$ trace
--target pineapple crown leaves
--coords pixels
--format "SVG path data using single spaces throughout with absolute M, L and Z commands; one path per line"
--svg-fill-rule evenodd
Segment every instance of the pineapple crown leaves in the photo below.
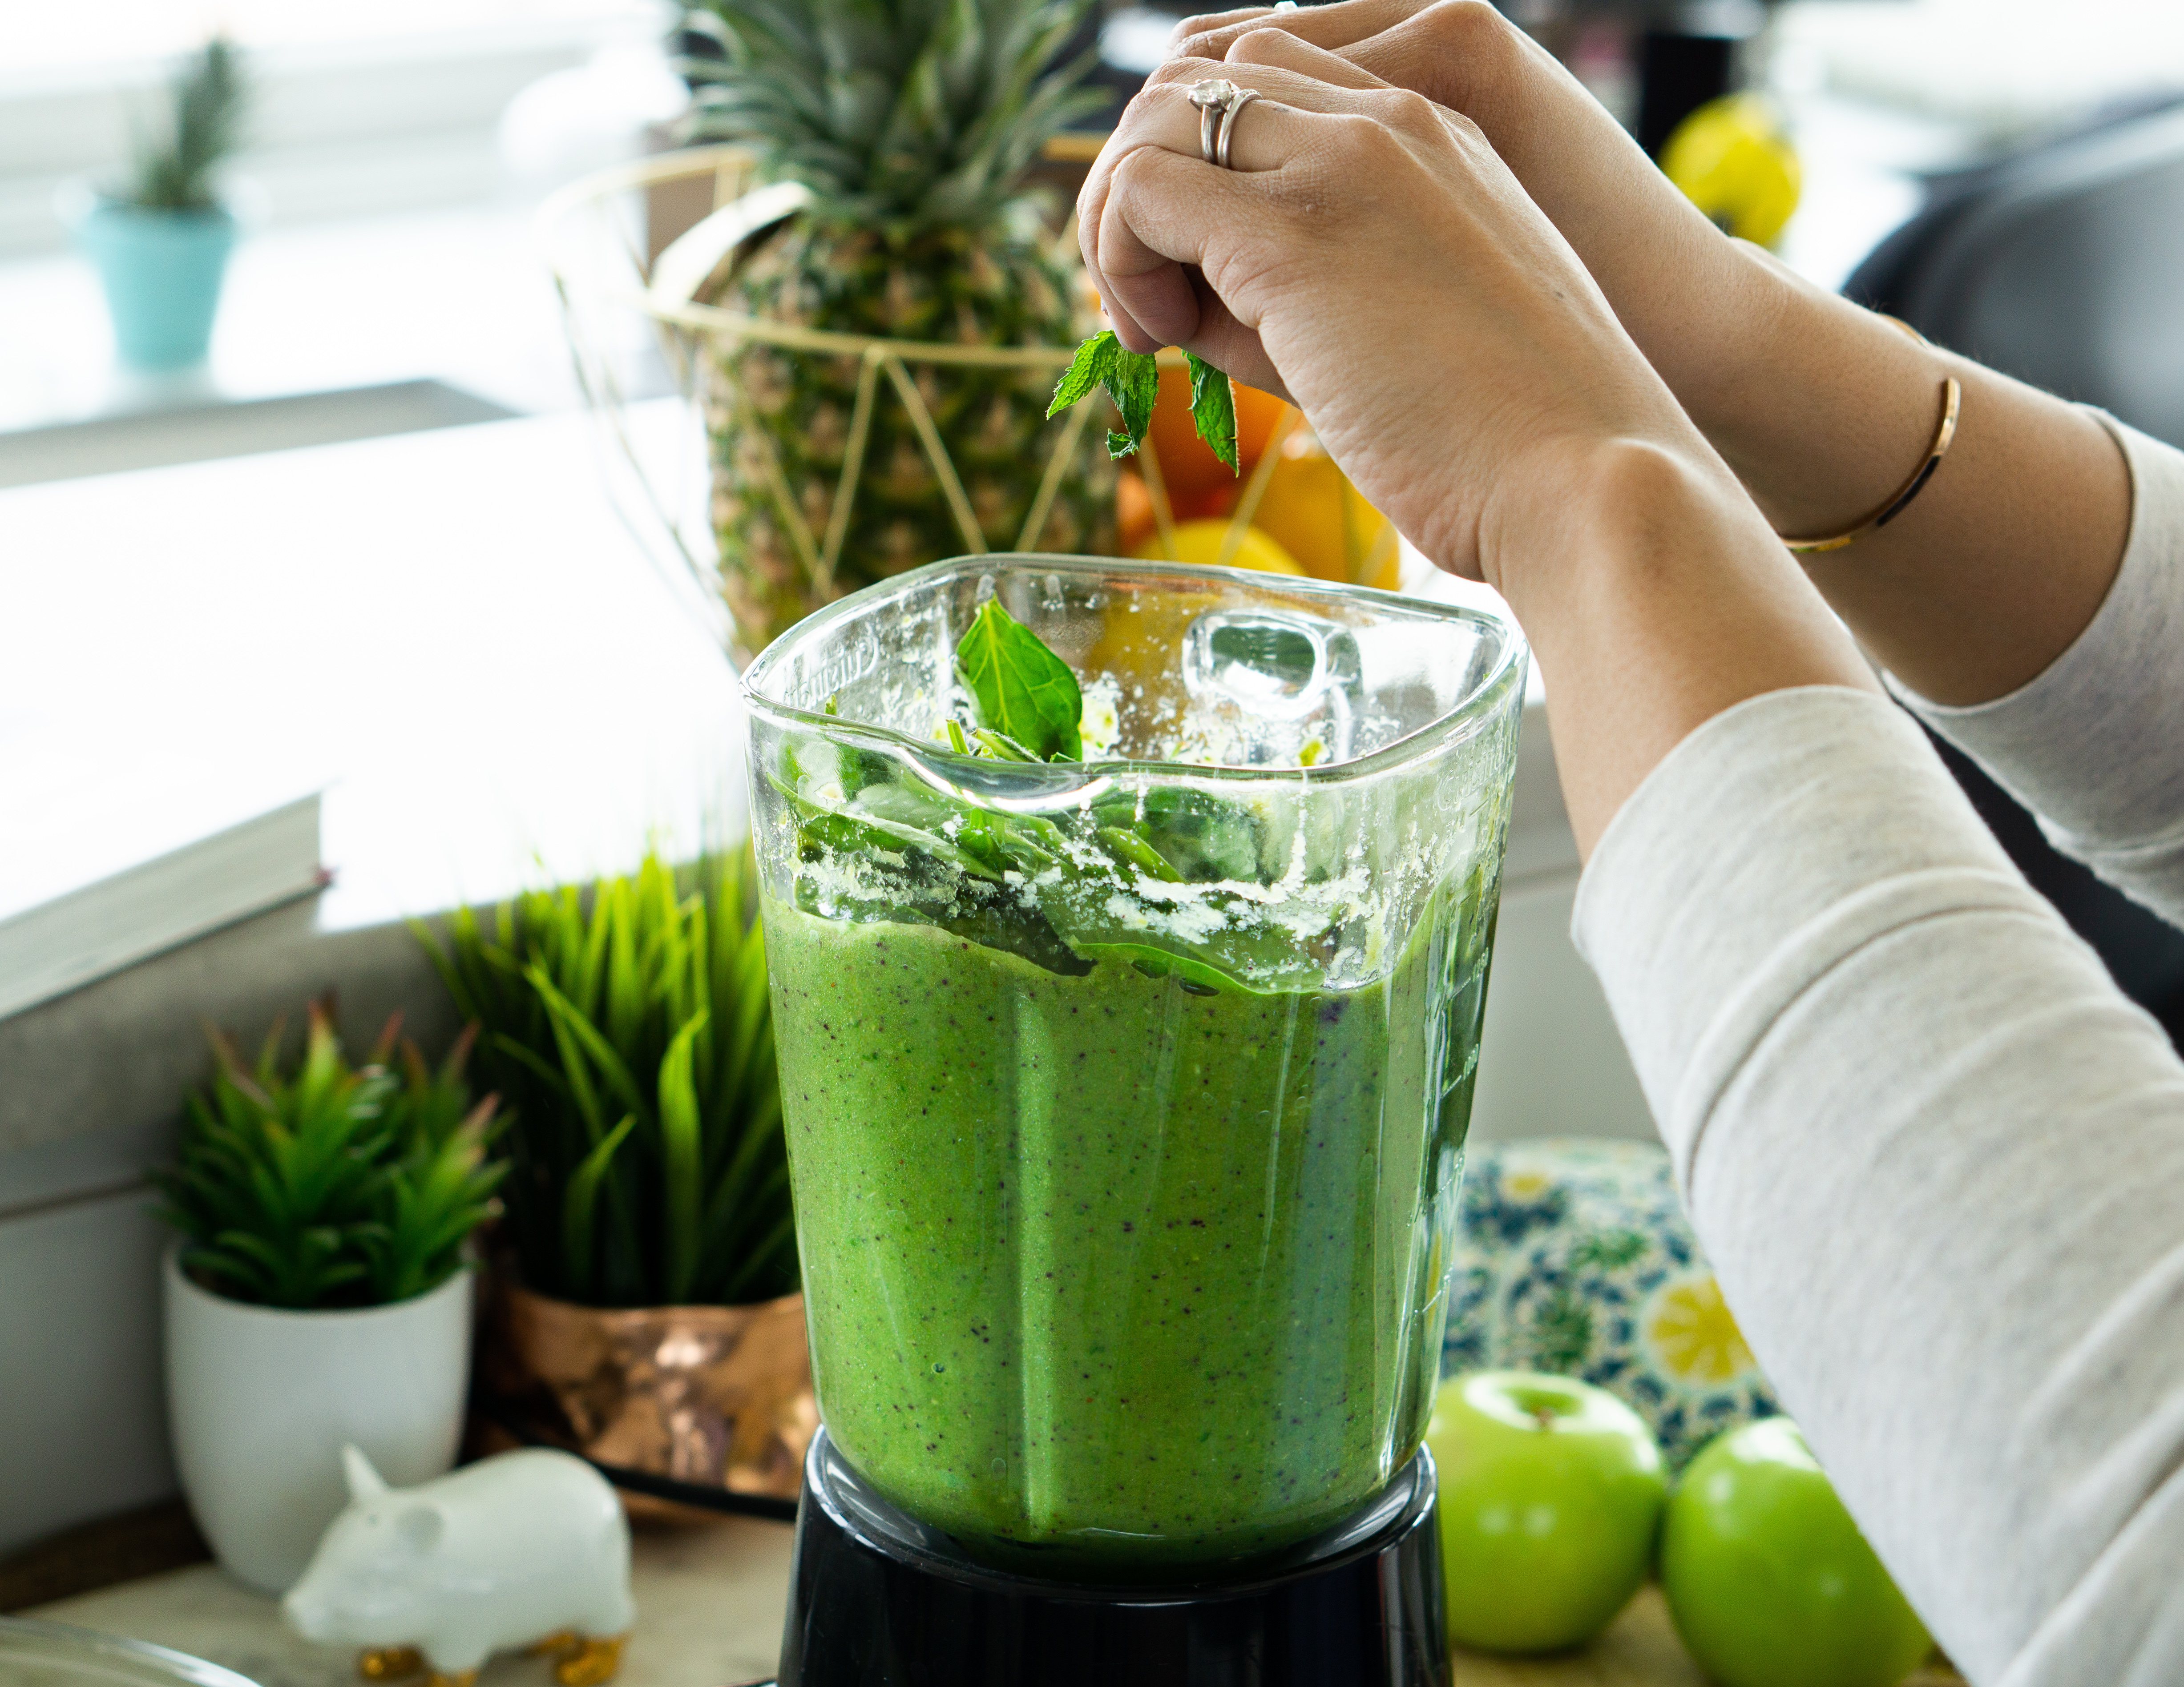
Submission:
M 489 1213 L 503 1168 L 488 1156 L 497 1127 L 494 1097 L 471 1105 L 462 1072 L 471 1040 L 466 1035 L 436 1072 L 411 1043 L 400 1045 L 401 1075 L 390 1069 L 400 1021 L 393 1019 L 363 1068 L 348 1066 L 324 1004 L 313 1005 L 304 1057 L 292 1077 L 282 1074 L 278 1024 L 248 1067 L 225 1038 L 211 1033 L 216 1067 L 209 1088 L 187 1098 L 179 1162 L 154 1180 L 165 1199 L 163 1217 L 185 1234 L 184 1263 L 200 1281 L 237 1300 L 297 1310 L 393 1304 L 435 1288 L 460 1267 L 462 1244 Z
M 765 176 L 800 181 L 815 194 L 811 215 L 821 222 L 877 227 L 897 241 L 949 229 L 983 230 L 1011 216 L 1020 177 L 1048 137 L 1102 103 L 1103 95 L 1077 86 L 1091 58 L 1050 69 L 1084 15 L 1088 0 L 710 0 L 685 11 L 685 37 L 708 42 L 719 55 L 688 58 L 682 66 L 694 86 L 693 136 L 756 142 Z
M 137 136 L 133 181 L 126 196 L 130 203 L 150 209 L 201 212 L 216 206 L 209 174 L 237 147 L 246 93 L 237 51 L 224 37 L 216 36 L 183 64 L 171 86 L 172 124 L 162 139 Z

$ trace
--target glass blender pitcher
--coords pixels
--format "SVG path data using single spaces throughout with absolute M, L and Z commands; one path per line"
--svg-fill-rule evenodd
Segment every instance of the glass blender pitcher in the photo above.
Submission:
M 973 1582 L 1132 1590 L 1127 1601 L 1280 1580 L 1398 1490 L 1412 1495 L 1438 1373 L 1458 1181 L 1475 1071 L 1528 655 L 1512 624 L 1472 610 L 1244 571 L 1048 557 L 989 556 L 934 565 L 830 605 L 775 642 L 747 672 L 755 842 L 822 1437 L 811 1463 L 884 1556 L 945 1560 Z M 948 724 L 978 721 L 954 665 L 957 642 L 992 597 L 1075 671 L 1084 693 L 1082 761 L 1038 763 L 967 754 Z

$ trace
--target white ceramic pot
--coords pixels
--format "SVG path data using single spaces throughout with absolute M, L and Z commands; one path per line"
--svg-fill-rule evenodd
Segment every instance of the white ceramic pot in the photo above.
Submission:
M 432 1292 L 393 1306 L 298 1312 L 238 1303 L 208 1292 L 181 1271 L 177 1244 L 164 1260 L 165 1358 L 170 1423 L 178 1466 L 191 1510 L 222 1566 L 242 1580 L 267 1591 L 281 1592 L 299 1577 L 325 1528 L 348 1503 L 340 1449 L 353 1441 L 393 1484 L 407 1486 L 441 1474 L 454 1464 L 462 1428 L 471 1351 L 474 1279 L 465 1269 Z

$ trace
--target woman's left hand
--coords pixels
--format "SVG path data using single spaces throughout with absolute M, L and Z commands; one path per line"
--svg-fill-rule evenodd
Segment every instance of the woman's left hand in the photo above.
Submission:
M 1243 381 L 1293 398 L 1362 493 L 1442 568 L 1499 583 L 1501 541 L 1552 502 L 1597 448 L 1632 441 L 1664 449 L 1703 475 L 1728 476 L 1630 340 L 1569 248 L 1468 120 L 1288 36 L 1282 65 L 1179 59 L 1162 65 L 1133 103 L 1091 171 L 1078 203 L 1084 254 L 1119 337 L 1134 351 L 1180 344 Z M 1219 77 L 1258 91 L 1234 120 L 1231 170 L 1201 161 L 1191 85 Z

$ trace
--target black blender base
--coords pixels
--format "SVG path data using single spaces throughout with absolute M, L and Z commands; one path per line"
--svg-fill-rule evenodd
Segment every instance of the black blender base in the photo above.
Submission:
M 1341 1526 L 1299 1547 L 1252 1579 L 1229 1584 L 1129 1588 L 1091 1586 L 1012 1575 L 972 1564 L 951 1541 L 881 1500 L 843 1460 L 822 1430 L 809 1451 L 778 1687 L 1446 1687 L 1449 1677 L 1433 1462 L 1423 1450 L 1382 1495 Z

